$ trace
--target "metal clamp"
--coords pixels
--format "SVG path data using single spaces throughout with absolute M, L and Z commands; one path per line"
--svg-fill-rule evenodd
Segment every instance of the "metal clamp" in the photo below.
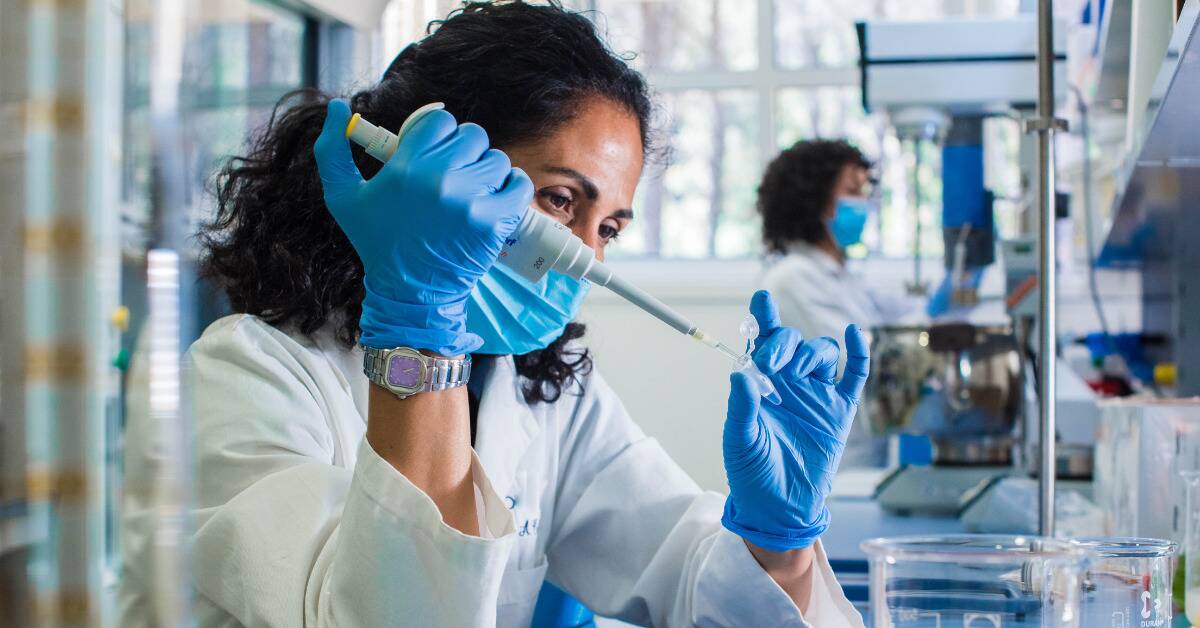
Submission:
M 1023 132 L 1027 134 L 1047 130 L 1066 132 L 1069 130 L 1068 120 L 1060 118 L 1052 118 L 1048 120 L 1040 117 L 1034 118 L 1026 118 L 1021 121 Z

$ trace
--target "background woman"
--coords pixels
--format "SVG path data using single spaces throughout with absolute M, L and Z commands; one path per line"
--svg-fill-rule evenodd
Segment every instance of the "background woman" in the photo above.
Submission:
M 781 152 L 766 168 L 758 190 L 758 209 L 762 217 L 763 241 L 772 258 L 762 284 L 778 302 L 782 323 L 797 328 L 807 338 L 838 337 L 851 322 L 868 329 L 879 325 L 893 324 L 918 308 L 919 302 L 904 296 L 902 290 L 886 291 L 875 290 L 847 266 L 846 248 L 861 242 L 863 230 L 870 214 L 878 209 L 871 200 L 870 163 L 858 149 L 843 140 L 804 140 Z M 844 466 L 882 466 L 886 461 L 886 439 L 870 436 L 862 419 L 856 423 L 843 459 Z

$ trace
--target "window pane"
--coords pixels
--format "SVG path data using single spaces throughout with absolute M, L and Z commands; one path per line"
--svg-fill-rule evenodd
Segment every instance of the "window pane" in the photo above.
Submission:
M 382 16 L 381 33 L 381 54 L 380 59 L 383 66 L 378 68 L 378 74 L 382 73 L 400 51 L 409 44 L 426 37 L 431 21 L 443 19 L 457 8 L 461 6 L 461 2 L 454 0 L 428 0 L 421 2 L 410 0 L 390 0 Z
M 854 25 L 855 21 L 871 19 L 917 20 L 956 16 L 1015 16 L 1019 7 L 1019 0 L 773 0 L 775 12 L 776 61 L 783 68 L 821 68 L 854 66 L 858 59 L 858 46 Z
M 206 220 L 213 200 L 204 190 L 214 169 L 230 155 L 239 154 L 252 134 L 268 120 L 272 105 L 285 93 L 303 85 L 304 20 L 300 15 L 263 3 L 246 0 L 234 0 L 218 3 L 202 3 L 185 49 L 186 65 L 180 103 L 180 117 L 189 152 L 185 155 L 192 178 L 193 221 Z M 153 237 L 150 198 L 151 151 L 149 131 L 149 85 L 150 15 L 148 2 L 130 2 L 126 29 L 125 138 L 123 154 L 123 177 L 122 246 L 128 255 L 139 258 Z
M 914 204 L 913 169 L 917 166 L 913 145 L 900 141 L 883 116 L 864 114 L 861 105 L 861 93 L 858 87 L 823 87 L 819 88 L 787 88 L 779 90 L 777 104 L 777 142 L 781 149 L 803 140 L 815 138 L 845 139 L 860 149 L 875 165 L 875 175 L 879 180 L 880 213 L 871 217 L 863 235 L 864 245 L 850 251 L 851 255 L 862 256 L 868 252 L 891 257 L 912 256 L 916 230 L 912 208 Z M 940 255 L 943 249 L 940 226 L 941 189 L 940 174 L 940 153 L 935 145 L 922 148 L 919 175 L 921 194 L 922 256 Z
M 670 142 L 666 165 L 650 163 L 635 200 L 636 219 L 609 251 L 612 256 L 712 257 L 738 257 L 750 255 L 759 250 L 759 227 L 754 205 L 755 188 L 761 172 L 757 94 L 748 90 L 689 90 L 661 95 L 662 118 L 657 127 L 664 132 L 660 142 Z
M 985 187 L 995 194 L 995 221 L 998 233 L 1003 238 L 1015 237 L 1021 232 L 1019 223 L 1022 198 L 1021 174 L 1018 155 L 1022 135 L 1019 122 L 1012 117 L 995 117 L 984 120 L 985 174 Z
M 751 70 L 758 65 L 755 30 L 757 9 L 757 2 L 733 2 L 726 0 L 596 0 L 594 21 L 617 53 L 633 52 L 637 55 L 632 64 L 640 70 L 692 70 L 720 68 L 734 70 Z

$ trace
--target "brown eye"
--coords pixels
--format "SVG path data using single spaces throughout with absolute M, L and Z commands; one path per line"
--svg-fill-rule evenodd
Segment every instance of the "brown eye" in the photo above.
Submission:
M 606 241 L 611 241 L 617 239 L 620 234 L 620 228 L 608 223 L 602 223 L 599 228 L 598 233 L 600 237 Z
M 543 191 L 541 195 L 555 210 L 566 211 L 571 203 L 571 198 L 567 196 L 550 191 Z

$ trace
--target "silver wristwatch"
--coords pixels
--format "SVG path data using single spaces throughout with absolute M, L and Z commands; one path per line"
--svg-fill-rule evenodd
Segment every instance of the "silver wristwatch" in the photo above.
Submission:
M 469 355 L 460 359 L 437 358 L 425 355 L 414 349 L 406 347 L 383 349 L 364 346 L 364 372 L 370 381 L 383 387 L 402 399 L 421 392 L 435 391 L 464 386 L 469 380 L 471 369 L 471 359 Z

